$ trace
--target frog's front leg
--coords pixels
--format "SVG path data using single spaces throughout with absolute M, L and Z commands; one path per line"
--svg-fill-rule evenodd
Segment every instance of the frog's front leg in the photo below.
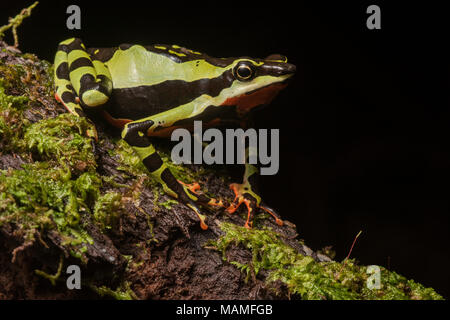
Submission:
M 201 228 L 205 230 L 208 228 L 205 222 L 205 217 L 200 212 L 195 203 L 201 200 L 196 194 L 189 189 L 189 186 L 179 183 L 156 151 L 154 147 L 151 143 L 150 138 L 147 136 L 148 130 L 154 123 L 151 119 L 144 119 L 127 123 L 122 132 L 122 138 L 132 147 L 151 174 L 153 178 L 159 182 L 163 187 L 164 191 L 168 194 L 178 199 L 185 204 L 195 212 L 199 219 Z
M 249 158 L 252 153 L 257 151 L 255 148 L 247 148 L 245 156 L 245 170 L 242 184 L 234 183 L 229 186 L 233 191 L 235 195 L 234 202 L 229 206 L 227 210 L 230 213 L 234 213 L 243 203 L 246 207 L 247 211 L 247 219 L 245 225 L 246 228 L 251 228 L 255 212 L 257 209 L 261 209 L 266 212 L 272 215 L 278 225 L 283 225 L 283 222 L 276 212 L 265 204 L 262 200 L 257 191 L 257 182 L 259 175 L 259 167 L 249 163 Z

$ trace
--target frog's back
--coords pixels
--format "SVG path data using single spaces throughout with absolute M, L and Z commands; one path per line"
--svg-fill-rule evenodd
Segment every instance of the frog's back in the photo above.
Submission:
M 216 96 L 227 83 L 231 84 L 233 78 L 230 71 L 226 68 L 232 59 L 213 58 L 199 52 L 174 45 L 156 45 L 146 46 L 124 44 L 114 48 L 90 48 L 89 52 L 96 59 L 105 63 L 111 74 L 113 85 L 113 90 L 111 102 L 108 107 L 108 111 L 113 118 L 120 118 L 134 120 L 160 113 L 181 106 L 194 100 L 203 94 Z

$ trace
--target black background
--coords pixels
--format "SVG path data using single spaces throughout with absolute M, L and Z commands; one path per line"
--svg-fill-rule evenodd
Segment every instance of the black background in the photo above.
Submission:
M 280 170 L 277 175 L 262 177 L 262 197 L 284 217 L 297 225 L 301 236 L 314 250 L 332 244 L 339 260 L 344 259 L 357 232 L 363 231 L 352 253 L 361 263 L 382 265 L 435 289 L 446 297 L 450 297 L 448 242 L 450 197 L 450 146 L 449 55 L 446 49 L 449 37 L 445 8 L 429 2 L 413 4 L 407 1 L 383 2 L 289 1 L 249 2 L 211 1 L 207 4 L 197 1 L 184 2 L 164 1 L 127 1 L 42 1 L 19 30 L 20 47 L 23 51 L 36 53 L 40 58 L 52 61 L 58 42 L 73 36 L 81 37 L 87 46 L 106 47 L 126 43 L 152 44 L 157 43 L 177 44 L 220 57 L 245 55 L 263 58 L 272 53 L 285 54 L 298 70 L 294 80 L 269 107 L 261 111 L 256 118 L 258 128 L 280 128 Z M 79 4 L 82 11 L 82 30 L 72 31 L 66 29 L 66 9 L 69 4 Z M 0 5 L 0 25 L 32 1 L 4 1 Z M 377 3 L 381 9 L 382 30 L 366 29 L 366 7 Z

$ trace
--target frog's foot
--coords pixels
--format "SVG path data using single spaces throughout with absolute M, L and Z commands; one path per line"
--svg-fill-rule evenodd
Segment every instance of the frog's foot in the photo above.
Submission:
M 195 212 L 200 221 L 200 226 L 203 230 L 207 230 L 209 228 L 205 222 L 206 217 L 202 214 L 196 204 L 207 204 L 211 199 L 205 195 L 198 192 L 201 186 L 197 183 L 187 184 L 179 180 L 176 180 L 180 189 L 178 189 L 177 196 L 182 202 Z
M 183 187 L 186 193 L 189 193 L 191 196 L 196 198 L 195 201 L 196 202 L 200 204 L 204 205 L 210 208 L 225 208 L 225 206 L 222 200 L 218 200 L 214 198 L 211 198 L 206 195 L 200 191 L 201 188 L 199 183 L 195 182 L 190 184 L 185 183 L 179 180 L 178 181 Z
M 200 213 L 200 211 L 194 203 L 190 202 L 189 202 L 185 204 L 195 212 L 198 217 L 200 221 L 200 226 L 202 230 L 207 230 L 208 228 L 207 224 L 205 222 L 206 217 Z
M 234 183 L 230 185 L 230 189 L 235 193 L 235 198 L 232 204 L 227 208 L 227 212 L 231 214 L 234 213 L 243 203 L 246 207 L 247 211 L 247 219 L 245 224 L 245 228 L 250 229 L 253 223 L 253 217 L 257 209 L 261 209 L 266 212 L 270 214 L 275 220 L 278 225 L 283 225 L 283 222 L 276 212 L 272 209 L 268 207 L 262 202 L 260 197 L 255 193 L 250 188 L 249 184 L 240 184 Z
M 194 193 L 190 191 L 188 186 L 181 182 L 177 180 L 173 176 L 169 176 L 169 178 L 167 176 L 165 177 L 169 179 L 171 188 L 165 183 L 163 183 L 163 188 L 165 193 L 177 199 L 182 203 L 194 211 L 198 218 L 200 222 L 200 228 L 207 231 L 208 227 L 206 223 L 205 224 L 206 217 L 202 214 L 200 210 L 197 206 L 198 198 Z

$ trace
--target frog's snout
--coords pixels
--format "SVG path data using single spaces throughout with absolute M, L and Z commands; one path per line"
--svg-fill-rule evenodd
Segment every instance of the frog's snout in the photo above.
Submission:
M 285 63 L 282 67 L 284 71 L 282 74 L 294 74 L 296 71 L 296 66 L 292 64 L 289 63 Z
M 292 64 L 283 62 L 274 62 L 271 61 L 267 62 L 261 66 L 262 73 L 277 77 L 285 76 L 289 77 L 293 75 L 294 74 L 296 70 L 296 66 Z
M 270 55 L 264 59 L 266 63 L 263 67 L 269 73 L 276 76 L 289 75 L 293 75 L 296 71 L 296 66 L 292 64 L 287 62 L 288 60 L 286 56 L 279 54 L 272 54 Z

